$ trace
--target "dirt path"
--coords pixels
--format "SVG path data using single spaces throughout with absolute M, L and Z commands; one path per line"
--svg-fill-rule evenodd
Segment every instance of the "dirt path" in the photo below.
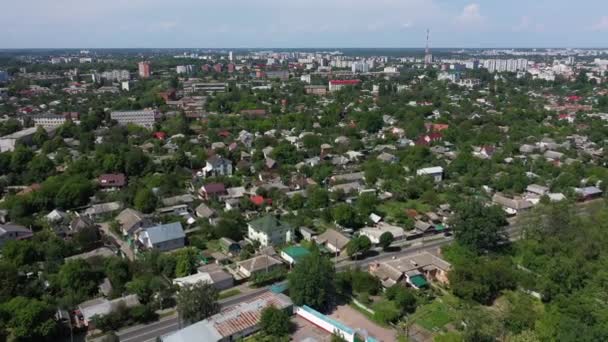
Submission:
M 127 243 L 123 240 L 115 233 L 110 229 L 110 227 L 109 223 L 101 223 L 100 226 L 101 230 L 103 231 L 105 235 L 110 236 L 116 243 L 120 248 L 123 253 L 128 259 L 132 261 L 135 260 L 135 255 L 133 251 Z

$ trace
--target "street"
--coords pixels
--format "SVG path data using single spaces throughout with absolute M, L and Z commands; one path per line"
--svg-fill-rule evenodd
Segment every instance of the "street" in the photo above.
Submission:
M 402 244 L 410 243 L 413 244 L 400 250 L 381 252 L 377 255 L 358 260 L 341 259 L 336 262 L 336 272 L 351 267 L 365 268 L 370 264 L 384 259 L 395 258 L 424 251 L 434 252 L 433 250 L 451 242 L 454 238 L 451 236 L 441 236 L 434 239 L 419 239 L 422 241 L 403 241 Z M 176 313 L 175 314 L 149 324 L 130 327 L 116 333 L 122 342 L 154 342 L 157 337 L 170 333 L 179 329 L 179 324 Z M 219 301 L 223 308 L 235 305 L 248 300 L 269 289 L 270 285 L 251 292 L 224 299 Z M 514 219 L 506 229 L 506 231 L 511 241 L 520 238 L 519 234 L 522 227 Z

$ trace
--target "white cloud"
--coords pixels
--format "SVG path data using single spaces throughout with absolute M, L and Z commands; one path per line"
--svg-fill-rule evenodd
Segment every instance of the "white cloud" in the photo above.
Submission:
M 460 15 L 456 18 L 458 23 L 464 25 L 477 25 L 483 23 L 486 19 L 481 15 L 480 5 L 476 3 L 473 3 L 466 5 Z
M 545 30 L 545 25 L 540 23 L 535 23 L 533 19 L 529 16 L 525 15 L 520 18 L 520 19 L 519 23 L 511 29 L 515 32 L 521 32 L 530 31 L 538 33 L 546 31 Z
M 530 17 L 526 15 L 521 17 L 520 21 L 517 25 L 513 27 L 513 31 L 519 32 L 528 30 L 531 26 L 532 25 L 532 21 Z
M 608 16 L 604 16 L 600 18 L 600 19 L 592 28 L 593 30 L 598 31 L 608 31 Z

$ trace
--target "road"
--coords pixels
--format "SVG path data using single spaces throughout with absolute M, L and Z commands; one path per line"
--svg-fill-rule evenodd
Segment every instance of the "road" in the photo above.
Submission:
M 119 331 L 117 334 L 121 342 L 153 342 L 158 337 L 178 330 L 180 326 L 177 314 L 172 314 L 157 321 L 144 325 L 137 325 Z M 222 309 L 233 306 L 239 303 L 244 302 L 255 297 L 264 292 L 268 291 L 269 285 L 249 292 L 224 299 L 219 301 L 220 305 Z
M 176 313 L 158 321 L 144 325 L 139 325 L 131 327 L 118 331 L 117 334 L 121 342 L 155 342 L 157 337 L 170 333 L 179 329 L 179 323 Z M 371 263 L 384 259 L 417 253 L 424 250 L 431 250 L 445 244 L 449 243 L 452 239 L 451 237 L 446 237 L 441 239 L 430 241 L 423 245 L 413 246 L 405 249 L 392 252 L 387 252 L 360 260 L 352 260 L 340 262 L 336 266 L 337 271 L 343 270 L 349 267 L 365 267 Z M 247 293 L 220 300 L 220 304 L 222 308 L 229 307 L 248 300 L 268 290 L 270 286 L 266 286 Z
M 420 241 L 413 240 L 411 245 L 400 250 L 384 252 L 359 260 L 340 259 L 336 261 L 336 271 L 340 271 L 350 267 L 366 268 L 369 264 L 385 259 L 395 258 L 424 251 L 431 251 L 449 243 L 454 239 L 450 236 L 442 236 L 432 240 L 429 239 Z M 157 337 L 170 333 L 179 329 L 179 323 L 175 314 L 159 321 L 144 325 L 135 326 L 122 330 L 117 333 L 121 342 L 154 342 Z M 248 293 L 235 296 L 220 301 L 222 308 L 228 307 L 248 300 L 269 289 L 267 286 Z M 511 241 L 519 239 L 523 223 L 518 223 L 516 218 L 509 219 L 510 225 L 505 229 Z M 578 206 L 577 211 L 582 214 L 587 214 L 587 204 Z

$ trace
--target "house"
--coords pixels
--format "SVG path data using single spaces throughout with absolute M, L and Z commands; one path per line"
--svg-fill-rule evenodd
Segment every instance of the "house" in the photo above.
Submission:
M 297 263 L 305 257 L 310 254 L 309 250 L 301 246 L 290 246 L 285 248 L 280 251 L 280 256 L 291 265 L 293 265 Z
M 196 207 L 195 211 L 196 215 L 200 218 L 204 218 L 208 219 L 214 216 L 215 215 L 215 211 L 207 206 L 205 203 L 201 203 Z
M 190 205 L 194 202 L 195 198 L 193 195 L 187 194 L 183 194 L 181 195 L 180 195 L 164 198 L 161 201 L 164 206 L 171 206 L 181 204 L 185 204 Z
M 234 286 L 234 279 L 231 274 L 223 270 L 221 266 L 216 264 L 209 264 L 199 268 L 197 273 L 183 277 L 174 279 L 173 284 L 180 286 L 189 285 L 193 285 L 200 282 L 212 285 L 219 291 L 225 290 Z
M 529 209 L 533 207 L 533 203 L 527 200 L 520 198 L 509 198 L 505 196 L 500 193 L 495 193 L 492 198 L 493 203 L 500 205 L 507 214 L 511 215 L 515 215 L 519 212 Z
M 383 152 L 376 158 L 380 161 L 387 163 L 396 163 L 398 160 L 398 158 L 392 154 L 385 152 Z
M 444 171 L 442 167 L 438 166 L 436 167 L 432 167 L 424 168 L 417 170 L 417 175 L 420 176 L 429 176 L 433 178 L 435 182 L 441 182 L 443 178 L 443 173 Z
M 381 223 L 374 227 L 366 227 L 359 230 L 359 234 L 368 237 L 372 243 L 377 244 L 380 242 L 380 237 L 385 233 L 391 233 L 395 241 L 400 240 L 405 238 L 405 231 L 401 227 L 395 226 L 385 223 Z
M 294 229 L 290 225 L 280 221 L 275 216 L 267 215 L 252 221 L 248 225 L 248 235 L 249 239 L 259 241 L 262 247 L 286 244 L 294 239 Z
M 116 218 L 116 220 L 120 225 L 121 230 L 124 236 L 131 236 L 139 229 L 151 225 L 151 222 L 140 212 L 134 209 L 127 208 L 120 212 Z
M 548 193 L 550 188 L 536 184 L 531 184 L 526 187 L 526 192 L 531 195 L 540 197 Z
M 30 239 L 33 235 L 32 231 L 23 226 L 17 224 L 11 223 L 7 223 L 3 224 L 0 224 L 0 249 L 9 241 L 19 240 Z
M 126 176 L 121 173 L 114 173 L 112 174 L 103 174 L 98 177 L 98 183 L 102 189 L 107 190 L 116 190 L 122 188 L 126 185 Z
M 347 194 L 354 193 L 358 193 L 364 190 L 365 186 L 359 182 L 351 182 L 349 183 L 343 183 L 334 185 L 329 188 L 330 193 L 331 192 L 341 192 Z
M 68 217 L 66 213 L 66 212 L 63 211 L 58 209 L 55 209 L 48 214 L 46 216 L 47 221 L 51 223 L 58 223 L 63 221 Z
M 346 246 L 350 241 L 350 239 L 341 233 L 333 229 L 327 229 L 325 232 L 319 235 L 315 238 L 316 242 L 321 245 L 328 249 L 330 252 L 340 254 L 344 249 L 345 251 Z
M 291 315 L 293 304 L 290 298 L 283 294 L 267 291 L 251 299 L 240 303 L 234 306 L 223 309 L 217 314 L 177 331 L 160 337 L 160 341 L 165 342 L 189 342 L 194 341 L 215 342 L 240 341 L 245 337 L 257 332 L 260 328 L 260 322 L 263 310 L 271 306 L 287 312 Z
M 100 219 L 107 215 L 108 215 L 122 208 L 122 204 L 119 202 L 106 202 L 108 203 L 93 204 L 82 213 L 94 220 Z
M 98 228 L 92 220 L 85 216 L 77 216 L 69 223 L 67 235 L 72 235 L 89 228 Z
M 223 237 L 218 240 L 221 250 L 222 248 L 222 251 L 232 256 L 235 256 L 239 254 L 241 250 L 241 246 L 233 240 L 229 238 Z
M 313 240 L 313 238 L 317 235 L 316 232 L 308 228 L 304 227 L 300 227 L 299 230 L 304 240 L 309 241 Z
M 206 160 L 206 166 L 202 170 L 205 177 L 214 176 L 214 177 L 221 176 L 228 176 L 232 175 L 233 171 L 233 166 L 230 160 L 218 155 L 214 155 Z
M 449 284 L 448 274 L 451 268 L 451 264 L 444 260 L 426 251 L 412 255 L 408 255 L 395 259 L 370 264 L 369 268 L 369 272 L 380 280 L 385 289 L 399 283 L 403 283 L 414 288 L 419 289 L 428 285 L 427 281 L 435 281 L 441 284 Z
M 189 207 L 185 204 L 179 204 L 177 205 L 169 206 L 156 209 L 157 210 L 155 212 L 159 215 L 169 215 L 182 216 L 189 215 Z
M 163 224 L 143 229 L 138 235 L 138 240 L 146 249 L 153 249 L 161 251 L 168 251 L 184 247 L 185 243 L 185 234 L 180 222 L 173 222 L 175 223 Z
M 225 187 L 223 183 L 211 183 L 202 186 L 199 191 L 199 194 L 202 199 L 208 201 L 212 199 L 217 199 L 221 196 L 227 195 L 227 192 Z
M 354 172 L 356 173 L 352 173 L 336 175 L 331 176 L 330 181 L 334 184 L 338 183 L 351 182 L 364 181 L 364 172 Z
M 90 329 L 94 328 L 91 323 L 92 316 L 104 316 L 116 310 L 119 306 L 123 305 L 129 308 L 134 307 L 140 304 L 138 297 L 134 294 L 129 295 L 111 300 L 104 298 L 98 298 L 86 301 L 78 305 L 77 315 L 78 321 L 78 326 L 84 326 Z
M 283 266 L 283 263 L 275 258 L 266 254 L 260 254 L 262 255 L 255 256 L 249 259 L 241 261 L 236 264 L 238 272 L 246 278 L 248 278 L 257 274 L 262 273 L 270 272 L 274 270 Z
M 601 197 L 603 193 L 602 190 L 596 187 L 592 186 L 588 186 L 588 187 L 579 188 L 575 188 L 574 190 L 579 200 L 584 201 L 595 199 Z

